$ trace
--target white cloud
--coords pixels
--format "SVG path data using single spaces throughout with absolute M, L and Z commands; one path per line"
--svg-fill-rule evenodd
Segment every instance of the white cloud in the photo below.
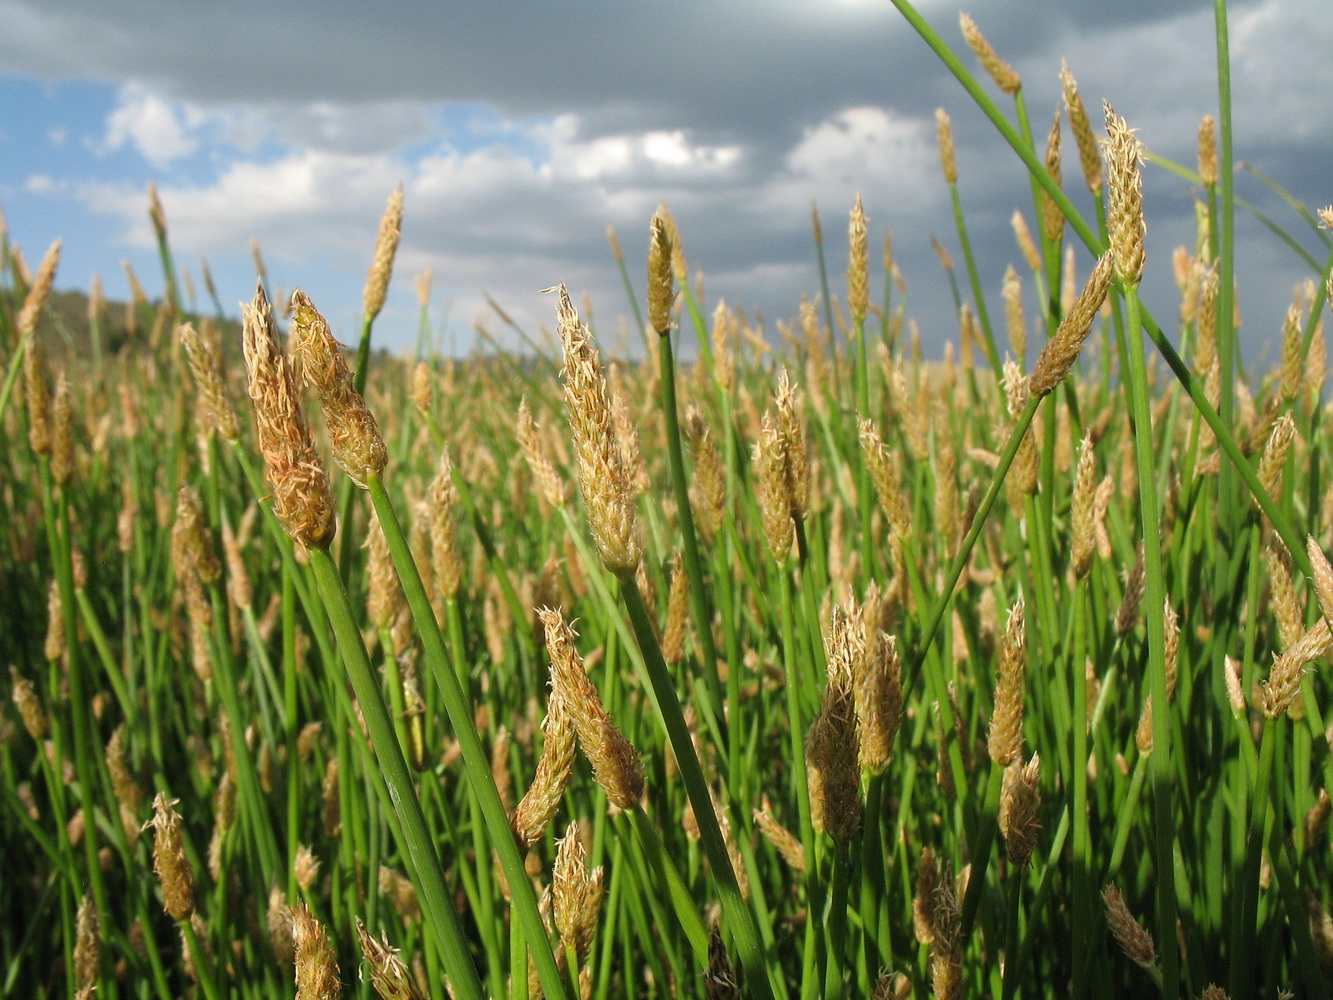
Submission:
M 200 117 L 178 103 L 169 101 L 137 84 L 130 84 L 120 88 L 117 104 L 106 120 L 106 133 L 102 145 L 103 151 L 117 151 L 128 145 L 137 150 L 142 157 L 155 167 L 161 168 L 182 157 L 192 154 L 199 147 L 199 138 L 193 133 Z

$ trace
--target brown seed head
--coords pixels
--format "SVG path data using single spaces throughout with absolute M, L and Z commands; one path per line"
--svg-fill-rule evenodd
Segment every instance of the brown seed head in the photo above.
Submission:
M 386 296 L 400 235 L 403 213 L 403 188 L 401 182 L 389 198 L 381 219 L 373 256 L 363 293 L 364 314 L 366 321 L 373 320 L 382 309 Z
M 332 336 L 327 323 L 305 294 L 298 290 L 292 296 L 293 325 L 291 335 L 293 357 L 297 359 L 302 380 L 316 391 L 328 426 L 334 459 L 357 485 L 365 489 L 370 478 L 379 476 L 387 462 L 387 450 L 374 417 L 355 388 L 353 377 L 342 354 L 341 346 Z
M 337 1000 L 342 994 L 335 951 L 324 928 L 303 902 L 298 902 L 292 912 L 292 932 L 295 948 L 295 970 L 296 1000 Z
M 101 931 L 97 908 L 90 892 L 85 894 L 78 907 L 76 921 L 76 941 L 73 955 L 74 963 L 74 982 L 78 993 L 90 996 L 96 985 L 100 974 L 101 956 Z
M 388 944 L 387 933 L 377 940 L 370 935 L 359 916 L 355 921 L 355 928 L 363 956 L 370 971 L 371 985 L 382 1000 L 427 1000 L 410 971 L 395 949 Z
M 754 810 L 753 816 L 756 826 L 760 832 L 775 848 L 794 872 L 804 872 L 806 864 L 804 847 L 800 839 L 783 826 L 772 815 L 771 806 L 765 796 L 762 808 Z
M 849 231 L 848 310 L 854 324 L 863 324 L 868 311 L 868 243 L 866 219 L 859 192 L 850 215 Z
M 648 254 L 648 316 L 651 329 L 660 336 L 668 335 L 672 326 L 671 315 L 675 295 L 672 268 L 673 243 L 671 230 L 667 223 L 667 218 L 664 205 L 654 215 L 650 224 L 650 242 Z
M 185 855 L 179 816 L 174 807 L 176 803 L 160 791 L 154 799 L 154 816 L 150 823 L 154 829 L 154 868 L 161 884 L 164 908 L 167 914 L 176 920 L 187 920 L 194 911 L 192 872 Z
M 930 944 L 934 939 L 934 914 L 935 892 L 940 880 L 938 866 L 934 851 L 927 845 L 922 850 L 915 882 L 915 889 L 913 901 L 913 925 L 915 939 L 921 944 Z
M 1198 168 L 1201 179 L 1205 186 L 1214 187 L 1218 180 L 1218 159 L 1216 139 L 1216 122 L 1212 115 L 1206 115 L 1201 119 L 1198 131 Z
M 1077 358 L 1110 286 L 1113 258 L 1109 251 L 1099 259 L 1081 293 L 1041 353 L 1029 381 L 1029 390 L 1034 395 L 1040 396 L 1051 392 L 1064 378 Z
M 593 768 L 594 777 L 617 809 L 630 810 L 637 806 L 644 790 L 643 767 L 637 754 L 607 714 L 574 646 L 575 633 L 557 610 L 539 607 L 538 615 L 544 627 L 546 643 L 551 662 L 553 696 L 563 699 L 568 709 L 581 746 Z
M 954 142 L 950 118 L 946 111 L 942 108 L 937 108 L 935 114 L 942 173 L 947 184 L 954 185 L 958 179 Z
M 1029 269 L 1036 273 L 1040 272 L 1042 267 L 1040 254 L 1025 218 L 1019 210 L 1015 210 L 1011 218 L 1011 224 L 1014 231 L 1016 242 Z
M 1141 167 L 1143 148 L 1135 134 L 1107 103 L 1105 109 L 1108 138 L 1104 144 L 1109 180 L 1107 219 L 1110 247 L 1115 263 L 1116 274 L 1124 286 L 1137 286 L 1142 276 L 1145 261 L 1144 240 L 1146 229 L 1142 205 L 1142 182 Z
M 1035 754 L 1025 765 L 1016 760 L 1006 767 L 1003 780 L 1000 815 L 1000 824 L 1005 840 L 1008 859 L 1020 872 L 1025 869 L 1032 855 L 1040 826 L 1036 819 L 1040 804 L 1039 779 L 1039 756 Z
M 558 287 L 557 319 L 563 348 L 566 409 L 575 444 L 580 484 L 593 537 L 605 567 L 615 573 L 632 573 L 641 559 L 632 495 L 613 428 L 613 417 L 604 374 L 588 328 L 581 323 L 563 284 Z
M 890 459 L 889 453 L 872 421 L 864 418 L 858 425 L 859 443 L 878 496 L 891 526 L 899 539 L 908 539 L 911 527 L 911 513 L 910 506 L 900 487 L 897 469 Z
M 198 490 L 191 485 L 181 486 L 178 496 L 175 520 L 172 531 L 172 543 L 173 561 L 179 574 L 195 573 L 202 584 L 209 587 L 221 578 L 221 568 L 206 520 Z
M 673 555 L 671 562 L 670 585 L 666 620 L 661 645 L 663 657 L 668 664 L 678 664 L 684 659 L 689 613 L 689 580 L 685 570 L 681 552 L 677 551 Z
M 564 837 L 559 839 L 553 874 L 553 900 L 554 924 L 564 946 L 573 951 L 580 967 L 589 954 L 596 925 L 605 891 L 602 867 L 589 872 L 586 863 L 586 854 L 579 838 L 577 824 L 571 823 Z
M 1079 153 L 1081 167 L 1087 187 L 1094 193 L 1101 189 L 1103 177 L 1102 162 L 1097 142 L 1075 81 L 1066 63 L 1062 59 L 1061 78 L 1064 100 Z
M 1060 142 L 1061 138 L 1061 112 L 1058 105 L 1053 116 L 1052 126 L 1048 134 L 1044 165 L 1058 188 L 1062 183 L 1062 172 Z M 1048 242 L 1057 243 L 1062 239 L 1065 222 L 1063 213 L 1056 203 L 1043 188 L 1041 200 L 1043 234 Z
M 900 661 L 894 636 L 867 627 L 867 648 L 857 665 L 854 695 L 861 767 L 879 774 L 887 767 L 891 758 L 893 745 L 903 714 L 903 693 Z
M 12 687 L 12 699 L 18 709 L 23 726 L 33 740 L 40 746 L 46 735 L 48 728 L 48 720 L 39 696 L 33 683 L 18 672 L 17 668 L 11 664 L 9 668 Z
M 34 331 L 49 297 L 58 265 L 61 249 L 61 240 L 56 240 L 51 245 L 42 261 L 36 276 L 32 281 L 25 297 L 24 303 L 14 321 L 16 338 L 20 340 Z
M 859 829 L 861 814 L 859 791 L 859 753 L 854 692 L 855 665 L 865 654 L 864 630 L 857 614 L 835 606 L 826 641 L 828 664 L 828 677 L 822 694 L 820 711 L 811 726 L 806 741 L 807 775 L 813 825 L 817 831 L 827 832 L 836 843 L 846 845 Z
M 1333 568 L 1323 550 L 1312 536 L 1307 536 L 1307 553 L 1311 562 L 1313 583 L 1318 602 L 1325 620 L 1333 626 Z
M 541 441 L 539 428 L 524 398 L 520 403 L 518 414 L 517 439 L 525 459 L 537 483 L 540 492 L 545 502 L 558 509 L 563 508 L 568 498 L 568 486 L 555 470 Z
M 50 455 L 52 448 L 51 405 L 44 354 L 37 339 L 31 339 L 23 355 L 24 385 L 28 416 L 28 437 L 31 450 L 38 455 Z
M 1095 514 L 1094 508 L 1096 499 L 1095 458 L 1092 441 L 1089 434 L 1085 434 L 1080 447 L 1080 454 L 1071 501 L 1071 562 L 1075 575 L 1080 578 L 1085 577 L 1091 568 L 1096 549 Z
M 576 742 L 574 721 L 562 698 L 553 688 L 542 725 L 543 747 L 531 786 L 515 810 L 512 820 L 512 827 L 523 845 L 529 847 L 539 841 L 552 821 L 562 799 L 572 771 Z
M 1275 719 L 1290 708 L 1300 693 L 1300 687 L 1310 662 L 1325 655 L 1333 641 L 1327 621 L 1321 619 L 1288 649 L 1276 657 L 1267 682 L 1263 685 L 1261 703 L 1262 712 L 1270 720 Z
M 456 520 L 460 497 L 454 484 L 450 457 L 447 447 L 442 450 L 437 473 L 430 485 L 429 493 L 430 525 L 432 560 L 440 594 L 445 599 L 452 600 L 457 598 L 462 586 L 463 562 L 457 539 Z
M 763 529 L 770 552 L 775 560 L 782 564 L 788 559 L 795 537 L 795 527 L 791 516 L 792 504 L 789 483 L 786 474 L 786 458 L 781 435 L 776 417 L 771 410 L 763 415 L 759 436 L 754 447 L 755 485 Z
M 1289 413 L 1285 413 L 1274 422 L 1272 430 L 1260 460 L 1258 475 L 1259 480 L 1271 497 L 1279 495 L 1287 455 L 1296 430 L 1294 421 Z
M 989 732 L 988 747 L 990 757 L 997 766 L 1006 767 L 1020 757 L 1022 749 L 1022 721 L 1024 705 L 1024 691 L 1027 661 L 1024 604 L 1021 597 L 1010 612 L 1000 652 L 999 674 Z
M 260 284 L 252 303 L 243 307 L 243 343 L 249 381 L 249 392 L 255 411 L 258 443 L 274 490 L 274 512 L 293 539 L 308 547 L 325 548 L 333 537 L 335 526 L 334 506 L 328 480 L 300 406 L 290 361 L 280 348 L 270 305 Z
M 930 954 L 932 990 L 937 1000 L 959 1000 L 963 992 L 963 982 L 961 970 L 962 950 L 960 938 L 961 930 L 961 915 L 953 875 L 947 867 L 935 887 L 933 909 L 933 926 L 934 934 Z
M 1154 941 L 1149 933 L 1131 914 L 1120 890 L 1114 885 L 1107 885 L 1102 894 L 1109 928 L 1125 955 L 1145 969 L 1155 968 L 1157 960 Z
M 724 518 L 727 494 L 725 475 L 720 454 L 707 422 L 698 406 L 692 404 L 686 411 L 684 427 L 694 466 L 694 506 L 704 538 L 709 541 L 716 536 Z
M 220 356 L 212 339 L 201 336 L 192 324 L 184 323 L 178 329 L 178 337 L 185 350 L 201 407 L 200 427 L 209 433 L 216 431 L 223 439 L 234 443 L 239 439 L 240 431 L 239 421 L 226 388 Z
M 960 24 L 965 41 L 977 56 L 983 67 L 992 78 L 1001 91 L 1010 95 L 1016 94 L 1022 85 L 1021 79 L 1009 64 L 1001 60 L 969 15 L 962 13 L 960 17 Z
M 73 472 L 74 457 L 73 415 L 71 390 L 67 376 L 63 372 L 58 380 L 52 410 L 52 431 L 50 468 L 54 482 L 63 489 L 67 486 Z
M 1005 307 L 1007 331 L 1011 351 L 1021 366 L 1026 350 L 1027 331 L 1022 302 L 1021 282 L 1012 264 L 1007 267 L 1004 279 L 1002 294 Z

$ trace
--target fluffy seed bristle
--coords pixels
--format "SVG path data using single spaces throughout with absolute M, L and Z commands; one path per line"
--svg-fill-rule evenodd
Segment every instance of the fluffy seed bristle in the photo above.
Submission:
M 303 902 L 298 902 L 292 911 L 292 935 L 294 939 L 296 1000 L 337 1000 L 342 994 L 335 951 L 329 939 L 328 933 Z
M 370 981 L 377 994 L 384 1000 L 426 1000 L 407 966 L 399 956 L 397 950 L 388 944 L 387 934 L 382 934 L 380 939 L 372 938 L 359 917 L 354 921 L 359 944 L 370 973 Z

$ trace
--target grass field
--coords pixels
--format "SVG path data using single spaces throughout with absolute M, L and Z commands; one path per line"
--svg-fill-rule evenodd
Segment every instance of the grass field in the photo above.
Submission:
M 1197 164 L 1153 163 L 1188 179 L 1198 200 L 1198 240 L 1176 250 L 1143 240 L 1141 138 L 1110 107 L 1086 109 L 1067 70 L 1059 132 L 1033 139 L 1020 80 L 964 18 L 969 65 L 903 0 L 894 0 L 1030 169 L 1033 184 L 1003 288 L 982 288 L 972 256 L 947 114 L 939 118 L 942 173 L 955 205 L 962 260 L 948 275 L 961 316 L 942 361 L 925 361 L 888 244 L 873 249 L 858 199 L 846 228 L 815 216 L 813 250 L 827 279 L 773 329 L 702 297 L 688 243 L 664 208 L 646 222 L 646 282 L 614 243 L 643 350 L 608 359 L 562 285 L 550 290 L 552 338 L 470 359 L 370 352 L 404 206 L 392 197 L 371 259 L 360 343 L 343 352 L 309 298 L 271 303 L 263 276 L 237 327 L 179 281 L 161 205 L 150 198 L 164 268 L 157 299 L 137 295 L 114 325 L 95 294 L 84 317 L 51 306 L 59 246 L 34 268 L 0 238 L 0 645 L 10 694 L 0 711 L 0 996 L 407 998 L 1218 996 L 1327 996 L 1333 968 L 1329 823 L 1333 733 L 1324 663 L 1333 641 L 1333 500 L 1323 397 L 1329 264 L 1314 263 L 1282 324 L 1281 365 L 1267 374 L 1241 367 L 1234 300 L 1234 191 L 1225 59 L 1218 113 L 1200 124 Z M 1136 294 L 1144 270 L 1169 268 L 1180 291 L 1176 315 L 1152 317 Z M 1061 185 L 1086 184 L 1096 211 L 1080 215 Z

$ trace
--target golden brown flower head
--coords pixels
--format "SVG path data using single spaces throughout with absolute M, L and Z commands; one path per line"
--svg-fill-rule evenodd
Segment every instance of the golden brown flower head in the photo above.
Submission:
M 607 713 L 574 645 L 575 633 L 559 612 L 550 608 L 538 608 L 538 615 L 544 627 L 546 644 L 550 656 L 553 698 L 561 698 L 568 709 L 581 746 L 593 768 L 594 777 L 617 809 L 628 810 L 636 808 L 644 791 L 644 774 L 638 754 L 620 732 Z
M 273 487 L 274 512 L 289 534 L 303 546 L 315 548 L 327 547 L 335 531 L 335 510 L 327 476 L 315 448 L 300 404 L 290 362 L 279 345 L 277 331 L 270 305 L 260 284 L 252 303 L 243 307 L 243 343 L 249 381 L 249 392 L 255 411 L 258 443 Z
M 336 955 L 327 932 L 303 902 L 298 902 L 292 912 L 292 931 L 295 947 L 295 970 L 296 1000 L 339 1000 L 341 990 Z
M 958 177 L 953 136 L 950 117 L 943 108 L 937 108 L 935 114 L 942 173 L 946 183 L 952 185 L 957 183 Z
M 383 1000 L 426 1000 L 416 981 L 396 950 L 390 946 L 386 934 L 377 940 L 369 934 L 359 916 L 354 922 L 359 943 L 366 963 L 369 968 L 371 985 Z
M 51 411 L 52 425 L 50 470 L 56 486 L 66 487 L 73 473 L 74 455 L 72 396 L 68 376 L 62 373 L 57 382 L 56 391 Z
M 1022 726 L 1024 703 L 1024 691 L 1027 662 L 1024 604 L 1021 597 L 1011 610 L 1001 647 L 999 675 L 989 733 L 988 747 L 991 760 L 1000 767 L 1006 767 L 1021 756 L 1023 739 Z
M 960 24 L 965 40 L 1001 91 L 1011 95 L 1016 94 L 1022 85 L 1021 79 L 1011 66 L 1000 58 L 969 15 L 962 13 L 960 17 Z
M 367 321 L 374 319 L 382 309 L 385 299 L 400 236 L 403 213 L 403 188 L 401 182 L 389 198 L 381 220 L 373 256 L 363 293 L 364 316 Z
M 557 843 L 557 852 L 553 875 L 553 904 L 555 926 L 565 947 L 573 951 L 577 962 L 581 966 L 589 954 L 604 895 L 604 870 L 600 867 L 590 871 L 586 865 L 586 854 L 579 837 L 577 824 L 571 823 L 566 833 Z
M 154 801 L 154 816 L 150 823 L 154 829 L 154 867 L 161 885 L 164 909 L 175 920 L 188 920 L 194 909 L 192 871 L 185 855 L 179 817 L 174 807 L 176 803 L 160 791 Z
M 221 576 L 221 567 L 205 516 L 201 499 L 197 489 L 189 485 L 181 487 L 178 493 L 176 516 L 172 531 L 172 548 L 173 558 L 178 574 L 193 572 L 197 575 L 200 582 L 207 586 L 217 582 Z
M 1037 813 L 1040 805 L 1039 778 L 1039 756 L 1035 754 L 1025 765 L 1016 759 L 1005 769 L 1002 790 L 1000 817 L 1000 826 L 1005 839 L 1007 857 L 1020 871 L 1026 867 L 1033 852 L 1040 827 L 1037 821 Z
M 849 232 L 848 310 L 853 322 L 857 324 L 863 323 L 868 311 L 868 242 L 866 218 L 859 192 L 850 215 Z
M 650 328 L 661 336 L 667 335 L 671 328 L 671 313 L 674 300 L 674 288 L 672 267 L 673 245 L 672 235 L 663 206 L 654 214 L 650 226 L 650 244 L 648 254 L 648 315 Z
M 806 742 L 807 775 L 813 825 L 816 830 L 828 833 L 836 843 L 846 845 L 859 829 L 861 818 L 859 752 L 854 690 L 855 667 L 865 654 L 864 631 L 858 610 L 850 612 L 835 606 L 826 640 L 828 667 L 827 681 L 822 693 L 820 710 L 809 730 Z
M 1125 286 L 1137 286 L 1142 276 L 1145 261 L 1144 240 L 1146 229 L 1142 205 L 1142 177 L 1140 167 L 1143 155 L 1143 146 L 1123 119 L 1106 103 L 1105 108 L 1108 137 L 1104 144 L 1109 182 L 1107 221 L 1110 247 L 1115 263 L 1116 274 Z
M 200 420 L 201 427 L 208 432 L 216 431 L 223 439 L 233 443 L 239 439 L 240 429 L 238 418 L 227 391 L 220 357 L 213 339 L 203 336 L 188 322 L 179 327 L 178 336 L 185 349 L 204 419 Z
M 1201 119 L 1198 131 L 1198 168 L 1201 180 L 1208 187 L 1216 186 L 1218 179 L 1218 159 L 1216 139 L 1216 121 L 1212 115 L 1206 115 Z
M 1099 148 L 1076 83 L 1066 63 L 1062 59 L 1061 78 L 1063 95 L 1071 126 L 1079 153 L 1080 163 L 1087 187 L 1094 193 L 1101 189 L 1103 177 L 1102 161 Z
M 1064 378 L 1076 360 L 1109 288 L 1112 274 L 1113 254 L 1109 251 L 1099 259 L 1081 293 L 1041 353 L 1029 381 L 1029 390 L 1032 395 L 1041 396 L 1051 392 Z
M 548 703 L 547 715 L 542 724 L 543 746 L 532 783 L 513 814 L 511 825 L 523 846 L 531 846 L 540 840 L 553 819 L 562 799 L 572 771 L 576 744 L 576 734 L 573 718 L 557 690 L 553 687 Z
M 316 391 L 328 426 L 334 459 L 357 485 L 365 488 L 371 477 L 378 477 L 387 463 L 387 450 L 375 420 L 356 388 L 339 344 L 332 336 L 326 321 L 303 292 L 296 290 L 291 299 L 293 319 L 291 337 L 293 357 L 298 359 L 302 380 Z
M 1115 885 L 1108 885 L 1102 894 L 1110 930 L 1126 956 L 1145 969 L 1155 968 L 1157 960 L 1154 941 L 1149 933 L 1131 914 L 1120 890 Z
M 560 285 L 557 309 L 558 325 L 563 347 L 566 408 L 575 443 L 580 484 L 593 537 L 605 567 L 615 573 L 632 573 L 639 563 L 640 555 L 632 493 L 616 439 L 605 376 L 587 327 L 582 324 L 564 286 Z
M 12 686 L 12 699 L 18 709 L 23 726 L 33 740 L 40 746 L 47 732 L 48 722 L 46 714 L 34 684 L 18 672 L 17 668 L 11 664 L 9 668 Z

